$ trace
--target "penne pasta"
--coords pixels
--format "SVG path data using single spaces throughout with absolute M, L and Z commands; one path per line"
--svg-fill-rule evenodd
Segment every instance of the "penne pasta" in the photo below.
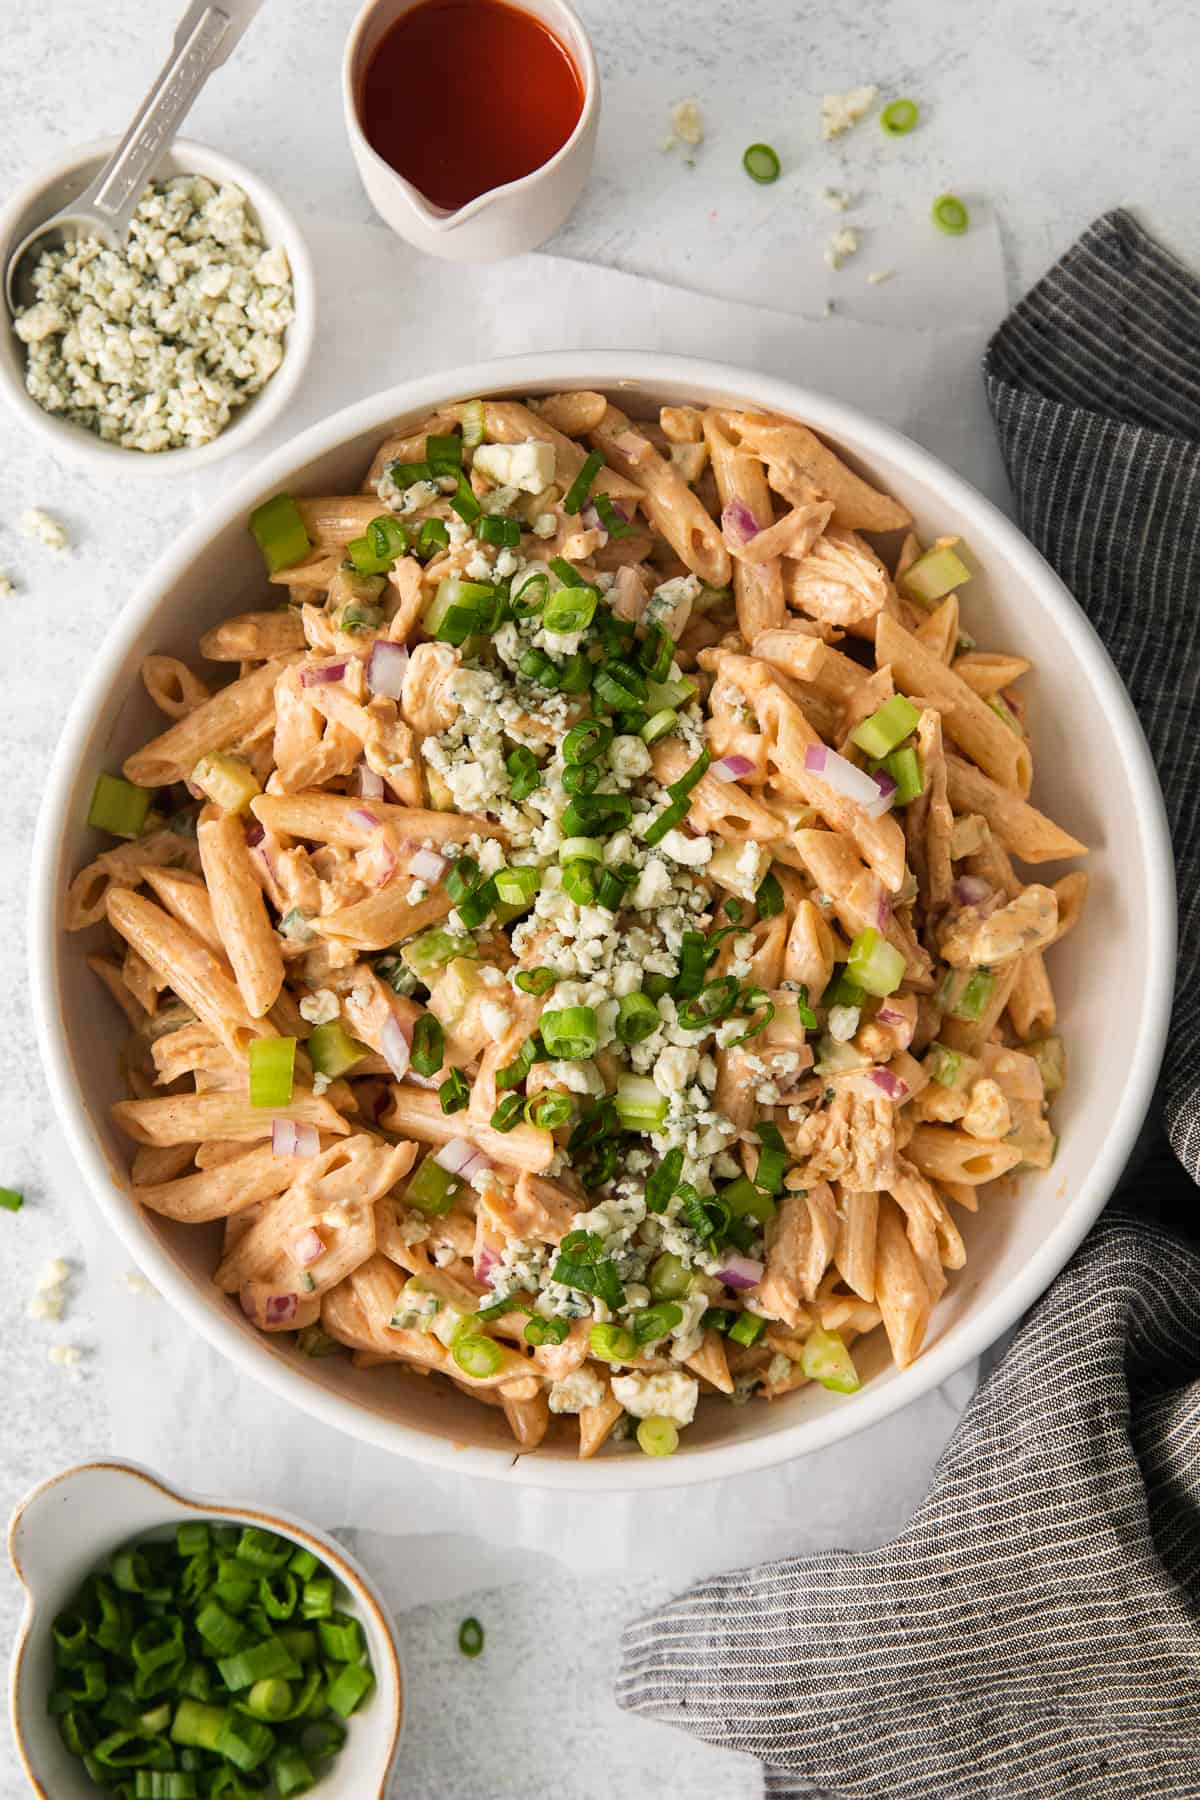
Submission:
M 1027 743 L 1010 728 L 960 678 L 896 620 L 885 614 L 879 617 L 875 640 L 876 663 L 891 665 L 897 686 L 905 693 L 922 695 L 942 710 L 948 735 L 994 782 L 1023 798 L 1029 793 L 1032 777 L 1032 761 Z
M 224 688 L 178 720 L 174 726 L 126 760 L 123 774 L 135 785 L 159 787 L 187 779 L 203 755 L 231 747 L 251 729 L 267 720 L 273 714 L 275 681 L 291 658 L 276 658 Z

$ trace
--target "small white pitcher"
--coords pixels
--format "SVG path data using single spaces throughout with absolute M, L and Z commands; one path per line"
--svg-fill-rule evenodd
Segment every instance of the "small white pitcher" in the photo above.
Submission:
M 599 80 L 593 48 L 581 20 L 566 0 L 519 0 L 522 9 L 545 24 L 560 39 L 574 61 L 583 89 L 582 110 L 572 135 L 546 163 L 521 178 L 485 192 L 453 212 L 434 205 L 373 150 L 362 129 L 359 100 L 363 76 L 375 48 L 394 22 L 422 0 L 367 0 L 352 25 L 343 60 L 343 102 L 350 143 L 363 184 L 377 213 L 396 233 L 422 251 L 450 260 L 492 261 L 530 251 L 551 236 L 569 216 L 590 174 L 599 117 Z

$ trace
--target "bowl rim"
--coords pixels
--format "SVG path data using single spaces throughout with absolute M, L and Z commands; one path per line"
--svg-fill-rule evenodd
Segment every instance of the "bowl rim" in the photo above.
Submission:
M 25 1775 L 41 1800 L 53 1800 L 34 1771 L 26 1751 L 19 1698 L 23 1662 L 37 1624 L 39 1595 L 23 1570 L 17 1546 L 19 1530 L 27 1510 L 53 1488 L 93 1471 L 113 1471 L 146 1484 L 174 1505 L 205 1516 L 241 1520 L 274 1529 L 334 1566 L 338 1578 L 354 1595 L 355 1603 L 374 1619 L 389 1656 L 387 1671 L 394 1702 L 390 1739 L 376 1800 L 383 1800 L 405 1722 L 406 1687 L 398 1636 L 389 1611 L 366 1571 L 332 1537 L 298 1516 L 252 1504 L 212 1500 L 176 1489 L 146 1466 L 123 1458 L 100 1458 L 66 1468 L 36 1484 L 16 1502 L 9 1520 L 6 1542 L 8 1556 L 24 1597 L 24 1607 L 11 1653 L 9 1679 L 9 1711 L 13 1737 Z M 376 1675 L 376 1693 L 382 1698 L 383 1684 Z
M 311 356 L 316 331 L 317 285 L 311 255 L 293 212 L 270 183 L 226 153 L 190 138 L 177 137 L 164 147 L 150 177 L 153 181 L 167 158 L 200 160 L 188 171 L 242 187 L 262 227 L 264 206 L 276 216 L 280 228 L 269 241 L 286 249 L 292 274 L 294 317 L 287 330 L 282 363 L 263 388 L 235 413 L 229 425 L 206 445 L 148 453 L 105 442 L 83 427 L 45 411 L 29 394 L 22 379 L 0 357 L 0 389 L 16 416 L 56 452 L 101 474 L 152 478 L 190 475 L 245 447 L 275 421 L 294 395 Z M 4 259 L 16 236 L 18 218 L 39 195 L 86 164 L 109 155 L 120 140 L 111 135 L 70 149 L 32 175 L 0 206 L 0 259 Z M 0 296 L 0 329 L 13 333 L 12 315 Z
M 440 1468 L 538 1488 L 598 1492 L 677 1487 L 762 1469 L 826 1447 L 873 1425 L 946 1381 L 999 1337 L 1040 1296 L 1073 1253 L 1111 1194 L 1149 1107 L 1165 1042 L 1174 978 L 1175 882 L 1165 808 L 1149 751 L 1132 704 L 1095 630 L 1055 572 L 1001 511 L 929 452 L 852 406 L 787 381 L 708 359 L 609 350 L 534 352 L 426 375 L 355 403 L 311 426 L 251 471 L 164 551 L 109 631 L 68 715 L 52 761 L 38 820 L 29 885 L 30 983 L 36 1033 L 51 1095 L 74 1156 L 102 1213 L 137 1262 L 191 1324 L 249 1375 L 312 1415 L 373 1445 Z M 250 1352 L 238 1326 L 206 1305 L 117 1186 L 74 1086 L 55 996 L 61 944 L 61 898 L 54 886 L 66 801 L 92 726 L 129 647 L 209 540 L 303 466 L 347 440 L 405 415 L 483 392 L 528 390 L 544 383 L 601 387 L 674 385 L 755 396 L 754 404 L 797 417 L 865 455 L 897 462 L 980 522 L 1012 569 L 1040 594 L 1101 697 L 1142 821 L 1146 866 L 1148 975 L 1137 1040 L 1129 1052 L 1129 1071 L 1099 1153 L 1065 1213 L 1010 1284 L 885 1385 L 867 1386 L 846 1406 L 751 1439 L 663 1458 L 627 1457 L 580 1462 L 454 1442 L 380 1416 L 368 1403 L 324 1390 L 278 1356 Z

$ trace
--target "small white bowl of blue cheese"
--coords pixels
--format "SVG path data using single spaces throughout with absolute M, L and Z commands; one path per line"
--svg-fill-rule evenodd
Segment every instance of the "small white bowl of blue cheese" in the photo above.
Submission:
M 33 268 L 33 296 L 5 320 L 0 339 L 0 389 L 24 422 L 62 455 L 109 474 L 186 474 L 244 447 L 280 414 L 304 373 L 315 331 L 315 279 L 306 246 L 290 214 L 264 182 L 228 157 L 190 140 L 179 140 L 161 157 L 121 251 L 87 240 L 43 253 Z M 0 212 L 0 256 L 5 259 L 30 229 L 82 192 L 114 146 L 100 142 L 68 153 L 20 189 Z

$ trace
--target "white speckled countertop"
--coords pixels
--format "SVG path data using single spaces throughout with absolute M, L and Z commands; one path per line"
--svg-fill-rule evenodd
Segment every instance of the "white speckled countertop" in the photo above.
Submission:
M 1200 168 L 1182 72 L 1200 56 L 1200 15 L 1187 0 L 1158 0 L 1152 33 L 1137 10 L 1113 0 L 1017 0 L 987 8 L 919 0 L 865 0 L 851 8 L 762 0 L 739 16 L 714 0 L 581 0 L 603 68 L 605 107 L 595 176 L 578 212 L 550 249 L 751 301 L 780 298 L 754 282 L 755 242 L 747 242 L 741 148 L 755 138 L 774 142 L 791 172 L 755 225 L 778 270 L 799 218 L 810 220 L 819 188 L 832 182 L 864 192 L 863 224 L 947 188 L 990 202 L 999 221 L 1012 292 L 1025 287 L 1099 210 L 1127 202 L 1180 254 L 1200 262 Z M 64 1326 L 31 1323 L 24 1310 L 38 1270 L 50 1256 L 77 1252 L 70 1193 L 38 1176 L 55 1131 L 28 1024 L 23 965 L 24 879 L 42 771 L 75 684 L 131 581 L 189 515 L 187 493 L 139 488 L 135 510 L 115 493 L 91 503 L 79 476 L 34 447 L 7 418 L 0 419 L 0 564 L 19 584 L 5 608 L 4 775 L 0 804 L 0 988 L 8 997 L 6 1072 L 0 1091 L 0 1181 L 28 1191 L 20 1216 L 0 1215 L 6 1305 L 0 1311 L 0 1365 L 8 1372 L 0 1455 L 0 1512 L 44 1473 L 112 1447 L 95 1383 L 52 1367 L 47 1350 L 55 1340 L 88 1345 L 91 1315 L 106 1297 L 76 1280 Z M 712 1793 L 738 1800 L 761 1791 L 755 1768 L 614 1712 L 607 1689 L 620 1621 L 657 1594 L 644 1580 L 586 1584 L 526 1559 L 518 1585 L 495 1557 L 464 1555 L 483 1593 L 408 1610 L 400 1621 L 415 1693 L 403 1789 L 424 1795 L 489 1784 L 499 1769 L 521 1778 L 510 1790 L 582 1800 L 620 1790 L 676 1800 Z M 277 185 L 297 211 L 352 220 L 369 215 L 342 134 L 337 72 L 351 0 L 273 0 L 189 118 L 188 133 L 228 149 Z M 69 145 L 117 129 L 164 56 L 167 9 L 134 0 L 57 0 L 7 9 L 0 60 L 0 169 L 14 182 Z M 926 123 L 899 159 L 870 124 L 832 150 L 818 142 L 818 95 L 865 81 L 922 98 Z M 660 153 L 668 102 L 691 94 L 701 99 L 710 136 L 694 167 Z M 65 520 L 80 548 L 62 563 L 17 536 L 18 514 L 38 503 Z M 503 1656 L 466 1666 L 452 1649 L 455 1624 L 466 1609 L 480 1613 Z M 11 1640 L 19 1599 L 6 1565 L 0 1572 L 0 1647 Z M 904 310 L 900 281 L 870 291 L 869 316 Z M 0 1793 L 16 1798 L 21 1780 L 8 1743 L 0 1745 Z

